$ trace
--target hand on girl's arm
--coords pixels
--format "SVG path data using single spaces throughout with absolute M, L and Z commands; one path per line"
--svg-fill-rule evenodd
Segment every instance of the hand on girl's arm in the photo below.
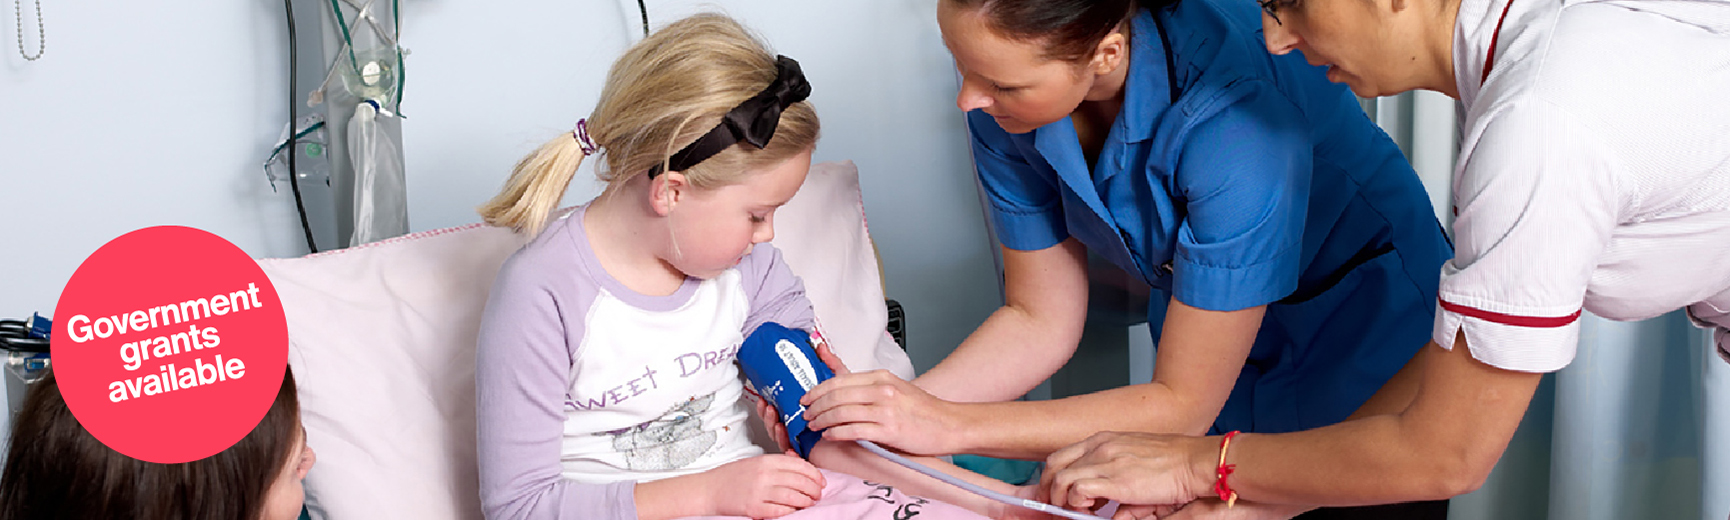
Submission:
M 825 439 L 840 441 L 868 440 L 909 453 L 924 455 L 945 455 L 959 452 L 963 446 L 955 442 L 967 420 L 957 418 L 956 412 L 960 405 L 939 399 L 885 369 L 871 372 L 841 375 L 815 388 L 801 400 L 807 407 L 805 414 L 813 429 L 825 429 Z
M 1105 430 L 1198 433 L 1205 431 L 1225 402 L 1254 342 L 1266 306 L 1230 311 L 1212 311 L 1195 308 L 1173 299 L 1169 305 L 1153 382 L 1050 401 L 1020 401 L 989 403 L 959 403 L 942 400 L 891 374 L 879 372 L 842 376 L 818 386 L 802 401 L 808 404 L 807 414 L 815 428 L 829 428 L 828 438 L 839 440 L 866 439 L 904 451 L 926 455 L 969 453 L 1008 458 L 1043 458 L 1058 449 L 1084 439 L 1092 433 Z
M 833 441 L 872 440 L 906 453 L 921 455 L 941 455 L 951 453 L 943 450 L 953 447 L 942 444 L 943 435 L 931 435 L 927 433 L 954 431 L 940 410 L 949 403 L 936 398 L 887 370 L 879 370 L 854 374 L 824 343 L 817 348 L 819 357 L 835 372 L 836 377 L 812 389 L 800 402 L 807 407 L 805 415 L 812 430 L 825 430 L 823 439 Z
M 973 416 L 960 416 L 968 403 L 1013 400 L 1043 381 L 1065 363 L 1076 347 L 1086 315 L 1087 288 L 1085 247 L 1072 237 L 1044 250 L 1024 251 L 1003 248 L 1007 301 L 943 361 L 911 383 L 882 371 L 840 376 L 816 387 L 802 402 L 809 407 L 807 414 L 816 428 L 832 428 L 831 439 L 866 439 L 910 453 L 941 455 L 965 451 L 958 438 L 986 425 L 976 424 Z
M 811 460 L 822 468 L 889 483 L 909 494 L 934 499 L 959 506 L 996 520 L 1048 520 L 1054 517 L 1040 513 L 995 502 L 902 466 L 868 451 L 853 442 L 837 440 L 833 430 L 825 432 L 825 438 L 813 450 Z M 1024 498 L 1035 498 L 1037 491 L 1035 486 L 1014 486 L 970 471 L 936 458 L 911 456 L 912 461 L 994 491 Z M 825 343 L 817 347 L 818 356 L 840 377 L 855 376 Z M 892 374 L 880 370 L 865 374 L 880 374 L 901 381 Z
M 1177 506 L 1207 496 L 1211 491 L 1191 477 L 1198 457 L 1205 458 L 1208 451 L 1203 438 L 1172 434 L 1100 432 L 1079 443 L 1054 452 L 1047 460 L 1040 485 L 1049 491 L 1052 505 L 1079 510 L 1095 510 L 1113 499 L 1124 504 L 1154 506 Z
M 1376 414 L 1366 408 L 1365 417 L 1313 430 L 1281 434 L 1243 434 L 1234 438 L 1225 462 L 1236 467 L 1228 482 L 1243 502 L 1348 506 L 1442 499 L 1469 492 L 1481 485 L 1517 427 L 1542 374 L 1497 369 L 1472 358 L 1462 333 L 1452 350 L 1426 346 L 1416 390 L 1409 399 L 1401 395 L 1381 403 L 1387 408 L 1405 402 L 1396 412 Z M 1135 504 L 1181 504 L 1213 495 L 1220 452 L 1220 437 L 1103 433 L 1051 455 L 1045 479 L 1056 505 L 1086 508 L 1112 500 Z
M 1183 450 L 1200 444 L 1193 441 L 1209 439 L 1168 434 L 1148 434 L 1104 432 L 1052 455 L 1039 486 L 1053 494 L 1051 504 L 1083 511 L 1097 510 L 1113 499 L 1121 503 L 1111 520 L 1183 519 L 1192 520 L 1285 520 L 1309 510 L 1312 506 L 1256 503 L 1240 499 L 1232 508 L 1216 497 L 1201 497 L 1212 492 L 1191 489 L 1185 479 L 1190 457 L 1182 455 Z
M 1216 498 L 1196 500 L 1179 508 L 1173 512 L 1156 517 L 1160 520 L 1287 520 L 1315 508 L 1310 506 L 1279 504 L 1265 504 L 1239 500 L 1233 507 L 1228 507 L 1226 503 Z M 1117 518 L 1113 520 L 1131 520 L 1126 518 Z

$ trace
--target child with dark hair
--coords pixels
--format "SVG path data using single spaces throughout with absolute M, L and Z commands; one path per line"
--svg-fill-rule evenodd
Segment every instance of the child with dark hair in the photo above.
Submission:
M 207 458 L 186 463 L 166 464 L 141 461 L 115 451 L 92 436 L 71 414 L 52 372 L 31 387 L 14 427 L 0 484 L 0 520 L 91 519 L 291 520 L 299 515 L 304 498 L 301 482 L 317 458 L 306 442 L 292 371 L 285 370 L 282 384 L 274 402 L 257 426 L 233 446 Z

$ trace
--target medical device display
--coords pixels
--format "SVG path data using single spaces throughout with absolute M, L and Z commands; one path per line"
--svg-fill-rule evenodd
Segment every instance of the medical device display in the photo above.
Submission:
M 810 430 L 803 416 L 805 407 L 799 403 L 801 397 L 817 384 L 835 375 L 818 357 L 806 333 L 771 322 L 760 326 L 747 337 L 739 349 L 737 358 L 751 388 L 774 405 L 781 415 L 780 421 L 786 427 L 789 440 L 800 455 L 809 459 L 810 451 L 821 437 L 821 431 Z M 1063 509 L 1033 500 L 1020 498 L 995 492 L 932 469 L 889 451 L 869 441 L 859 440 L 857 444 L 900 465 L 995 501 L 1077 520 L 1106 520 L 1100 517 Z

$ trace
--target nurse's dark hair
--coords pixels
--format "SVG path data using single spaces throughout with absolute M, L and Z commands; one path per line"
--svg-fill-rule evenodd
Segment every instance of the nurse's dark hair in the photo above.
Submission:
M 1141 8 L 1157 9 L 1176 4 L 1177 0 L 942 0 L 954 6 L 969 10 L 976 10 L 986 17 L 989 26 L 999 35 L 1012 40 L 1044 43 L 1044 58 L 1067 61 L 1078 61 L 1091 58 L 1097 45 L 1116 28 L 1127 28 L 1127 21 Z
M 31 384 L 14 426 L 0 483 L 0 520 L 51 519 L 153 519 L 254 520 L 262 516 L 269 489 L 295 454 L 295 440 L 301 433 L 296 385 L 291 373 L 285 370 L 276 398 L 257 426 L 230 448 L 194 462 L 171 464 L 145 462 L 119 453 L 92 436 L 70 412 L 52 373 Z

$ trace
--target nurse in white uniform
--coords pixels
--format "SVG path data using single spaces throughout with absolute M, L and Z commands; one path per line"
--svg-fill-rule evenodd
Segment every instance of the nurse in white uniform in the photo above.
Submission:
M 1051 455 L 1046 480 L 1055 503 L 1086 507 L 1114 499 L 1130 504 L 1190 504 L 1191 512 L 1217 512 L 1232 495 L 1239 500 L 1231 514 L 1287 513 L 1318 505 L 1357 505 L 1447 498 L 1477 489 L 1505 450 L 1543 374 L 1563 368 L 1574 358 L 1582 310 L 1615 320 L 1638 320 L 1685 308 L 1700 326 L 1714 327 L 1720 356 L 1730 363 L 1730 80 L 1730 2 L 1718 0 L 1274 0 L 1265 4 L 1264 29 L 1269 49 L 1278 55 L 1299 50 L 1311 63 L 1331 65 L 1329 76 L 1364 97 L 1421 89 L 1441 92 L 1461 101 L 1463 138 L 1454 185 L 1456 257 L 1443 266 L 1432 343 L 1348 422 L 1302 432 L 1211 437 L 1104 433 Z

